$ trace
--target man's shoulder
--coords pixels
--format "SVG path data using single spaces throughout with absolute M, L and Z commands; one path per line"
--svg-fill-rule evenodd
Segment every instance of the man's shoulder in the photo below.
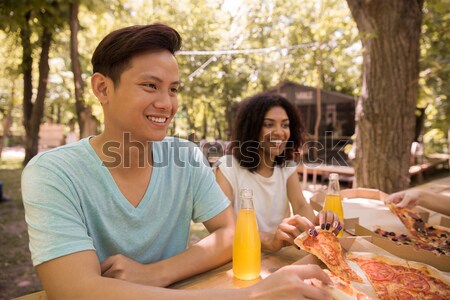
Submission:
M 39 153 L 31 159 L 26 168 L 39 165 L 49 168 L 56 165 L 65 164 L 65 165 L 73 163 L 79 164 L 86 156 L 87 151 L 83 143 L 83 139 L 74 143 L 69 144 L 58 147 Z

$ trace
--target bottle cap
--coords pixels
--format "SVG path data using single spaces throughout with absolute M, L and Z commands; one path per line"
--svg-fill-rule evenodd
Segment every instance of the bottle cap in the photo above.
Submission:
M 240 196 L 243 198 L 253 198 L 253 193 L 252 189 L 244 188 L 240 190 Z
M 339 180 L 339 174 L 335 173 L 331 173 L 330 175 L 329 173 L 329 180 Z

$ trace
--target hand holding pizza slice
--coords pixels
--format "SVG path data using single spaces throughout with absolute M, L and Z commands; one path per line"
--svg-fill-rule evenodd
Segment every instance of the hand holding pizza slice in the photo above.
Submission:
M 336 236 L 332 232 L 325 230 L 321 230 L 319 226 L 316 228 L 318 235 L 316 236 L 310 236 L 305 232 L 299 235 L 294 241 L 297 246 L 319 258 L 334 274 L 340 277 L 351 281 L 364 282 L 350 267 L 345 259 L 341 246 Z

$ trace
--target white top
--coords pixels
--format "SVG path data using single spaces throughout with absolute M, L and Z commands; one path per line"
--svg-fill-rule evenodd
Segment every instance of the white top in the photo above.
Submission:
M 296 170 L 296 165 L 293 163 L 286 167 L 276 166 L 271 177 L 264 177 L 255 172 L 253 173 L 246 169 L 241 167 L 236 159 L 231 155 L 226 155 L 220 158 L 215 168 L 219 168 L 225 177 L 229 182 L 233 189 L 233 199 L 230 199 L 234 208 L 235 213 L 238 213 L 240 205 L 239 193 L 242 188 L 249 188 L 253 190 L 253 199 L 257 220 L 259 231 L 267 232 L 271 232 L 277 229 L 282 220 L 290 215 L 290 208 L 287 196 L 287 180 Z

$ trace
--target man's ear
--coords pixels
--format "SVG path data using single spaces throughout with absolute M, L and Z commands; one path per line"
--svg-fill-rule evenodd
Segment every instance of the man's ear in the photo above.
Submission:
M 111 80 L 106 77 L 100 73 L 94 73 L 91 78 L 91 83 L 92 89 L 95 95 L 99 100 L 102 105 L 108 103 L 110 90 L 112 84 Z

